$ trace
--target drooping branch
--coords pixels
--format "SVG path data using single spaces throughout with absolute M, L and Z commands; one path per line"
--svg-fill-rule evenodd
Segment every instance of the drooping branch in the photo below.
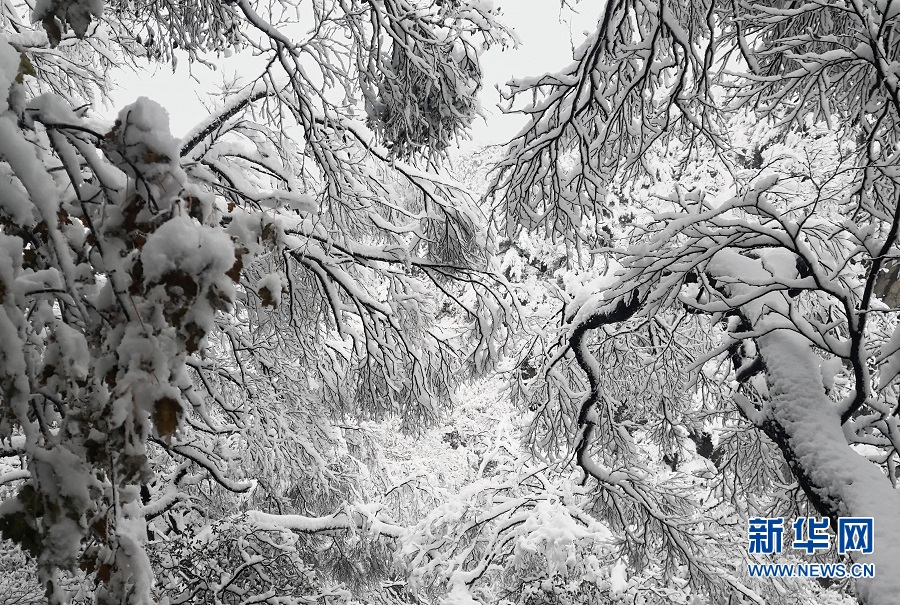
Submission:
M 577 463 L 588 473 L 585 467 L 585 458 L 588 454 L 595 423 L 590 413 L 592 407 L 598 403 L 600 396 L 600 368 L 597 360 L 588 349 L 587 338 L 591 331 L 600 327 L 626 321 L 640 309 L 643 301 L 639 291 L 635 290 L 628 295 L 613 300 L 590 313 L 588 317 L 576 323 L 571 327 L 568 342 L 578 364 L 588 377 L 590 390 L 581 405 L 578 417 L 579 436 L 575 448 Z

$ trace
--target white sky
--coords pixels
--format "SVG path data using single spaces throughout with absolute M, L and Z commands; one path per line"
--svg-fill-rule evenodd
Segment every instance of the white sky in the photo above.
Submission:
M 577 46 L 584 38 L 583 30 L 594 28 L 601 3 L 587 0 L 578 5 L 579 15 L 561 7 L 560 0 L 495 0 L 495 5 L 503 10 L 502 21 L 516 31 L 522 43 L 518 49 L 502 51 L 494 47 L 483 55 L 484 83 L 480 99 L 488 121 L 477 120 L 472 126 L 473 141 L 463 147 L 507 142 L 525 123 L 521 117 L 503 116 L 497 107 L 499 100 L 496 85 L 501 85 L 514 76 L 532 76 L 562 68 L 571 62 L 573 42 Z M 171 132 L 180 137 L 205 116 L 207 111 L 200 99 L 206 99 L 209 92 L 215 92 L 224 80 L 232 80 L 236 76 L 255 77 L 254 61 L 238 55 L 228 58 L 208 58 L 217 67 L 215 72 L 199 64 L 189 65 L 183 54 L 174 74 L 169 65 L 158 65 L 136 74 L 123 70 L 113 76 L 119 90 L 113 93 L 113 113 L 140 96 L 147 96 L 161 103 L 169 111 Z

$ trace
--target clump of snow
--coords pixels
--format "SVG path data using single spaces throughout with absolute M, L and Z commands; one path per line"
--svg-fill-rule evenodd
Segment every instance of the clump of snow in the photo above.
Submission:
M 178 161 L 179 157 L 178 140 L 170 134 L 168 113 L 161 105 L 145 97 L 141 97 L 121 110 L 115 125 L 106 138 L 106 146 L 109 157 L 121 170 L 133 178 L 139 176 L 144 181 L 150 181 L 159 186 L 165 186 L 166 177 L 170 176 L 180 183 L 185 180 Z
M 835 385 L 835 378 L 841 371 L 843 367 L 842 360 L 836 357 L 835 357 L 822 361 L 820 368 L 822 374 L 823 384 L 827 391 L 831 391 Z
M 19 54 L 16 51 L 7 41 L 6 36 L 0 36 L 0 90 L 7 92 L 17 77 L 20 60 Z M 4 103 L 6 94 L 2 95 Z
M 559 502 L 543 501 L 537 504 L 531 514 L 521 526 L 521 534 L 514 547 L 518 561 L 523 554 L 541 552 L 546 562 L 548 576 L 558 575 L 565 578 L 579 564 L 579 559 L 577 545 L 582 542 L 598 545 L 612 542 L 612 534 L 603 526 L 588 528 L 578 521 Z
M 223 274 L 235 264 L 234 246 L 231 240 L 224 231 L 207 227 L 188 217 L 176 216 L 165 223 L 148 237 L 141 253 L 144 277 L 147 282 L 157 281 L 164 275 L 176 270 L 181 270 L 189 275 L 201 277 Z
M 26 114 L 26 124 L 33 125 L 33 121 L 28 119 L 31 115 L 38 114 L 45 120 L 54 121 L 64 123 L 77 123 L 78 121 L 76 114 L 71 107 L 65 100 L 54 94 L 45 94 L 32 99 L 28 104 L 29 114 Z
M 89 492 L 90 474 L 85 463 L 80 457 L 62 446 L 56 445 L 49 449 L 34 448 L 32 452 L 32 468 L 40 491 L 48 501 L 65 502 L 65 516 L 57 519 L 47 528 L 49 534 L 47 538 L 48 551 L 42 553 L 43 558 L 64 567 L 73 564 L 80 549 L 83 530 L 87 523 L 87 516 L 93 507 L 92 500 Z
M 154 576 L 152 564 L 143 547 L 147 533 L 147 524 L 141 509 L 140 495 L 136 486 L 131 485 L 121 491 L 122 512 L 117 519 L 116 526 L 116 537 L 120 547 L 116 554 L 116 563 L 118 567 L 129 572 L 134 585 L 131 590 L 136 603 L 153 603 L 151 592 Z
M 288 209 L 303 213 L 314 214 L 318 209 L 318 205 L 314 197 L 307 193 L 301 193 L 279 190 L 275 190 L 262 194 L 258 201 L 263 202 L 268 202 L 268 206 L 282 206 Z
M 469 590 L 465 584 L 461 582 L 454 582 L 450 587 L 447 595 L 440 601 L 440 605 L 482 605 L 481 603 L 473 598 Z
M 87 344 L 83 334 L 62 321 L 56 319 L 54 330 L 55 344 L 49 347 L 45 356 L 45 363 L 54 366 L 57 372 L 75 380 L 82 380 L 87 377 L 91 364 L 91 359 Z
M 276 307 L 280 305 L 282 301 L 282 294 L 284 289 L 287 285 L 286 280 L 280 273 L 271 273 L 262 277 L 257 283 L 257 291 L 262 299 L 263 305 Z
M 621 593 L 626 590 L 628 585 L 627 574 L 627 569 L 625 564 L 621 559 L 611 568 L 609 581 L 610 585 L 610 589 L 613 595 Z

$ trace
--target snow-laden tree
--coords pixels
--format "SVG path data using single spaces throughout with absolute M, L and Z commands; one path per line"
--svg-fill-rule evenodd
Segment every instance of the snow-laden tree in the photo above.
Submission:
M 521 229 L 566 245 L 571 257 L 606 256 L 619 268 L 605 275 L 588 271 L 567 283 L 559 331 L 538 333 L 531 353 L 544 361 L 538 374 L 521 385 L 521 395 L 537 412 L 529 440 L 539 454 L 553 461 L 573 456 L 597 502 L 600 518 L 620 533 L 629 564 L 639 566 L 655 548 L 673 563 L 658 576 L 664 585 L 687 579 L 708 592 L 713 602 L 754 602 L 798 598 L 774 581 L 751 593 L 739 564 L 730 575 L 711 561 L 704 528 L 729 518 L 739 536 L 750 516 L 874 517 L 874 554 L 851 553 L 844 561 L 875 563 L 875 576 L 849 586 L 862 604 L 893 604 L 900 592 L 896 563 L 900 549 L 900 496 L 895 488 L 900 440 L 896 276 L 900 214 L 900 79 L 900 4 L 889 0 L 821 0 L 805 2 L 611 0 L 605 3 L 595 32 L 586 37 L 566 70 L 511 82 L 510 111 L 523 111 L 530 120 L 500 165 L 491 191 L 497 225 L 512 240 Z M 674 469 L 687 448 L 708 458 L 712 495 L 700 502 L 660 481 L 636 438 L 650 439 Z M 632 226 L 607 246 L 603 230 L 624 206 L 637 211 Z
M 0 452 L 10 464 L 1 476 L 0 532 L 37 561 L 39 585 L 53 604 L 73 598 L 106 603 L 248 602 L 289 603 L 352 598 L 340 584 L 339 568 L 361 550 L 343 552 L 338 537 L 306 542 L 299 534 L 370 531 L 390 537 L 398 532 L 376 508 L 364 506 L 380 483 L 367 475 L 365 454 L 349 438 L 365 419 L 394 417 L 405 430 L 418 430 L 439 415 L 458 380 L 490 367 L 513 322 L 502 279 L 489 274 L 485 222 L 469 194 L 437 171 L 437 158 L 478 115 L 479 53 L 505 36 L 488 5 L 477 0 L 420 2 L 406 0 L 277 2 L 40 1 L 33 3 L 0 2 L 0 437 Z M 224 93 L 222 102 L 181 141 L 170 134 L 166 109 L 146 97 L 120 110 L 114 123 L 96 117 L 91 104 L 107 90 L 107 70 L 115 64 L 183 58 L 199 62 L 236 49 L 264 58 L 260 71 Z

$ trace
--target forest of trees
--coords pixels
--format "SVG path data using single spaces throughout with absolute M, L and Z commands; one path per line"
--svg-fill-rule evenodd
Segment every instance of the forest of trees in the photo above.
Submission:
M 568 8 L 597 14 L 596 26 L 557 71 L 514 79 L 501 88 L 503 112 L 523 117 L 525 128 L 504 146 L 463 155 L 456 145 L 484 123 L 481 56 L 520 43 L 502 18 L 516 3 L 480 0 L 0 0 L 0 226 L 0 604 L 352 604 L 517 605 L 644 604 L 895 605 L 900 599 L 900 208 L 900 0 L 584 0 Z M 211 65 L 233 51 L 264 59 L 261 69 L 216 93 L 216 106 L 182 139 L 171 135 L 164 97 L 106 110 L 113 70 L 187 61 Z M 751 518 L 811 519 L 874 518 L 873 551 L 755 554 L 747 545 Z M 750 577 L 747 565 L 759 562 L 872 564 L 871 578 Z

